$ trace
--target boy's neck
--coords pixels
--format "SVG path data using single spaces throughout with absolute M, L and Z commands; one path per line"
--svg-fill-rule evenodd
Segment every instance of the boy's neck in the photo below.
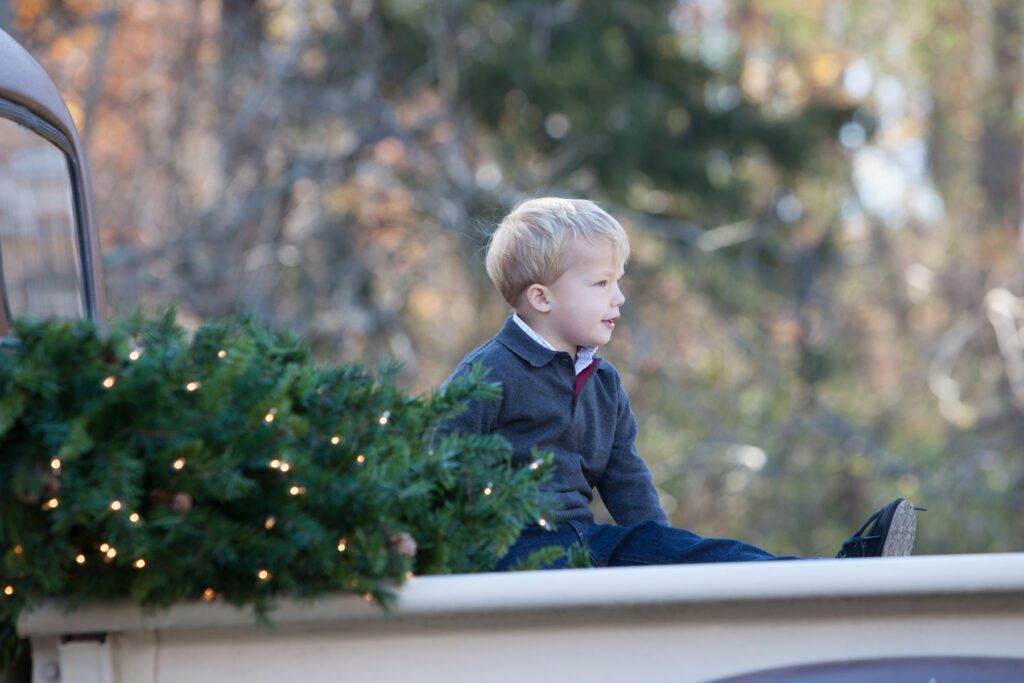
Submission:
M 575 362 L 577 357 L 578 347 L 573 347 L 571 350 L 567 349 L 559 349 L 550 343 L 544 333 L 543 321 L 535 316 L 516 310 L 513 317 L 524 327 L 524 331 L 540 344 L 546 348 L 557 351 L 564 351 L 570 354 Z

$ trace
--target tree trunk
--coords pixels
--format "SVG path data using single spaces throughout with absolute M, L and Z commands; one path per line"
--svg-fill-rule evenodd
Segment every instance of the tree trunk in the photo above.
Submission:
M 995 225 L 1016 231 L 1021 227 L 1022 215 L 1021 196 L 1024 166 L 1024 135 L 1019 124 L 1015 120 L 1015 111 L 1022 95 L 1021 82 L 1024 77 L 1022 65 L 1022 10 L 1019 0 L 997 0 L 993 7 L 993 35 L 992 46 L 994 74 L 984 113 L 984 130 L 981 140 L 979 180 L 985 194 L 988 218 Z
M 16 38 L 14 27 L 14 18 L 12 4 L 11 0 L 0 0 L 0 29 L 15 37 Z

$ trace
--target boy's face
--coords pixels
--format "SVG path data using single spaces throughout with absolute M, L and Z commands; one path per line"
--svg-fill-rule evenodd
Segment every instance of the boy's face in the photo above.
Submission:
M 574 355 L 579 346 L 590 347 L 603 345 L 609 342 L 621 307 L 626 300 L 618 284 L 625 272 L 612 243 L 608 241 L 591 242 L 583 239 L 577 239 L 567 246 L 564 258 L 569 267 L 558 279 L 546 287 L 549 310 L 543 321 L 541 334 L 556 348 Z

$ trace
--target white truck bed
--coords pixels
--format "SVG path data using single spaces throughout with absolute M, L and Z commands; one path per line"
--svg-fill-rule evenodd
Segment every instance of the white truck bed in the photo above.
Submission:
M 1024 553 L 873 559 L 646 567 L 445 576 L 416 578 L 399 591 L 397 605 L 387 613 L 355 596 L 338 594 L 315 602 L 282 601 L 272 615 L 273 629 L 255 626 L 252 614 L 223 604 L 193 604 L 148 614 L 131 604 L 97 607 L 66 613 L 60 604 L 48 604 L 22 616 L 18 629 L 33 641 L 34 681 L 89 683 L 196 683 L 204 681 L 280 682 L 391 681 L 705 681 L 793 665 L 914 657 L 1018 659 L 1024 677 Z

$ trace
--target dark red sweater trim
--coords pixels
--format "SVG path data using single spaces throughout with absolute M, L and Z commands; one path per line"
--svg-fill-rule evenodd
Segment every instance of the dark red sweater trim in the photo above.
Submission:
M 595 372 L 601 361 L 601 358 L 596 358 L 582 371 L 576 375 L 574 394 L 573 400 L 575 401 L 589 378 Z

